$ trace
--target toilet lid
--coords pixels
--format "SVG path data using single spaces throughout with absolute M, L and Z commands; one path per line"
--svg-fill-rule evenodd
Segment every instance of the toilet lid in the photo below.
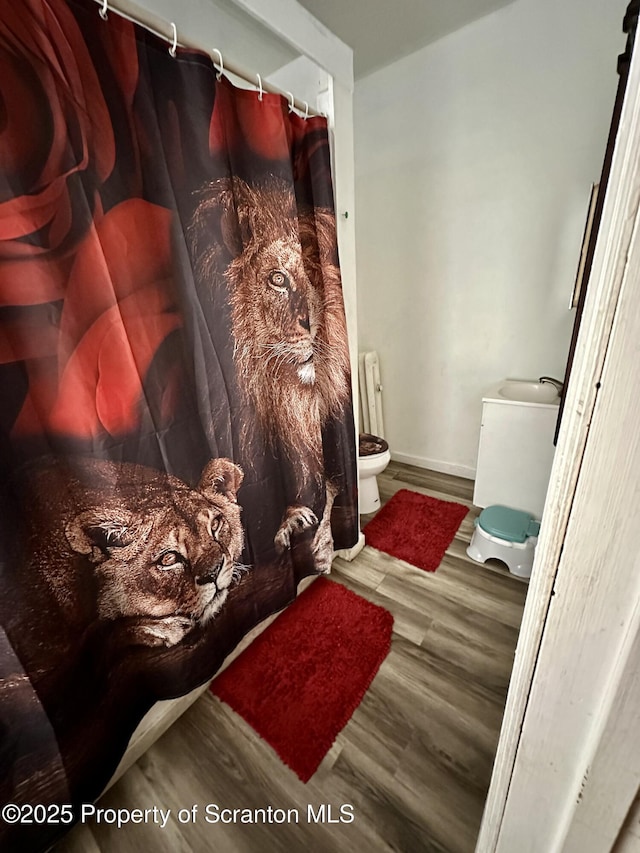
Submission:
M 359 434 L 359 456 L 362 457 L 370 456 L 383 453 L 388 450 L 388 443 L 382 438 L 369 434 Z

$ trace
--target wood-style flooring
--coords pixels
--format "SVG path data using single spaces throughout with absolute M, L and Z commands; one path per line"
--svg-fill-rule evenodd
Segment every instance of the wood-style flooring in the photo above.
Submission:
M 366 546 L 351 563 L 336 559 L 331 578 L 394 613 L 395 625 L 391 650 L 363 700 L 310 782 L 304 785 L 239 716 L 207 691 L 137 762 L 97 805 L 106 808 L 161 808 L 173 811 L 165 828 L 143 824 L 119 829 L 111 825 L 91 823 L 76 827 L 56 848 L 56 853 L 178 853 L 280 851 L 379 851 L 471 853 L 474 849 L 489 782 L 527 587 L 498 564 L 479 567 L 465 553 L 479 511 L 471 506 L 473 482 L 392 462 L 379 480 L 382 503 L 402 487 L 467 504 L 470 510 L 436 573 L 427 573 Z M 273 823 L 207 823 L 204 817 L 205 804 L 217 804 L 220 808 L 297 810 L 299 822 Z M 308 805 L 316 811 L 321 804 L 330 804 L 332 822 L 308 821 Z M 197 820 L 179 823 L 176 812 L 199 805 Z M 353 806 L 353 822 L 339 822 L 341 805 Z

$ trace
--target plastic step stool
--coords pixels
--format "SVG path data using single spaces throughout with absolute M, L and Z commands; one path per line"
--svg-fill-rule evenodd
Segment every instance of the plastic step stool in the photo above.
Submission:
M 484 509 L 476 520 L 474 533 L 466 552 L 473 561 L 483 563 L 492 558 L 497 559 L 505 563 L 512 574 L 525 578 L 530 578 L 540 525 L 531 513 L 498 505 L 494 505 Z

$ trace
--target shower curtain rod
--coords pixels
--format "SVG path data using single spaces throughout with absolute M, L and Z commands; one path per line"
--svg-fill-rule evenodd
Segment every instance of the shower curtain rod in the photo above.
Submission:
M 167 42 L 171 53 L 177 46 L 194 50 L 210 56 L 215 69 L 220 73 L 228 72 L 248 83 L 255 86 L 258 92 L 263 91 L 279 95 L 288 100 L 290 111 L 294 108 L 306 118 L 314 116 L 325 115 L 309 107 L 307 102 L 294 98 L 293 94 L 282 90 L 272 84 L 265 82 L 259 74 L 252 74 L 238 65 L 226 61 L 218 48 L 212 48 L 209 52 L 193 41 L 178 39 L 176 25 L 156 16 L 134 3 L 128 4 L 135 8 L 135 16 L 123 10 L 112 4 L 111 0 L 93 0 L 101 8 L 96 12 L 106 19 L 111 12 L 127 20 L 144 28 L 149 32 Z M 172 28 L 169 35 L 156 29 L 159 22 Z M 216 65 L 212 56 L 215 52 L 221 61 Z

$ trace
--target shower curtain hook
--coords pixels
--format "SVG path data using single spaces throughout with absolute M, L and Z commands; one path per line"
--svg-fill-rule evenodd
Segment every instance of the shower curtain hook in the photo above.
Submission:
M 103 4 L 102 7 L 99 12 L 100 15 L 103 20 L 107 20 L 108 16 L 108 0 L 103 0 Z
M 213 48 L 212 52 L 217 54 L 219 59 L 219 71 L 216 67 L 215 62 L 213 67 L 217 70 L 216 78 L 219 82 L 221 79 L 224 71 L 224 67 L 222 55 L 219 49 Z
M 177 29 L 175 23 L 171 21 L 172 35 L 172 40 L 173 38 L 172 44 L 169 50 L 170 55 L 174 58 L 176 57 L 177 39 Z
M 289 91 L 286 92 L 290 99 L 289 101 L 289 105 L 288 109 L 289 113 L 293 112 L 294 110 L 295 103 L 293 94 Z
M 261 101 L 263 100 L 263 88 L 262 83 L 261 76 L 258 72 L 258 74 L 256 74 L 258 80 L 259 88 L 258 100 Z
M 305 111 L 304 118 L 305 122 L 308 118 L 309 108 L 309 106 L 308 104 L 305 100 L 304 102 L 305 106 Z

